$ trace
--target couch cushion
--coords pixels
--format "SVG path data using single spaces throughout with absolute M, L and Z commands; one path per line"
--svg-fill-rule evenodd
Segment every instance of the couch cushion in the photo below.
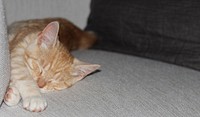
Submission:
M 196 1 L 184 0 L 174 0 L 172 1 L 166 0 L 104 0 L 92 0 L 91 7 L 91 13 L 88 20 L 88 24 L 86 30 L 93 30 L 98 34 L 99 38 L 99 42 L 95 48 L 101 49 L 120 52 L 128 54 L 136 55 L 150 58 L 168 62 L 200 70 L 200 15 L 198 15 L 200 11 L 200 2 Z
M 0 110 L 0 115 L 3 117 L 20 117 L 200 117 L 200 73 L 192 70 L 172 65 L 146 59 L 126 55 L 100 51 L 93 51 L 79 51 L 72 53 L 78 58 L 83 61 L 101 64 L 101 71 L 95 73 L 87 77 L 70 88 L 62 91 L 50 93 L 44 95 L 48 102 L 48 108 L 44 112 L 38 113 L 31 113 L 22 109 L 21 105 L 14 107 L 8 107 L 4 104 Z

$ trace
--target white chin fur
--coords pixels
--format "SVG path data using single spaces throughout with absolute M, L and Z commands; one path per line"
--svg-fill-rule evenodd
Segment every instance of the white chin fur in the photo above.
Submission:
M 40 92 L 43 93 L 47 93 L 55 91 L 53 90 L 47 90 L 40 88 Z

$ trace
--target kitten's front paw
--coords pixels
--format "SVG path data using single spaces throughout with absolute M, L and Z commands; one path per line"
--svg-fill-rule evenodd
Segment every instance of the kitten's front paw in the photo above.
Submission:
M 13 106 L 17 105 L 21 98 L 18 90 L 14 87 L 10 87 L 10 89 L 9 87 L 4 97 L 4 102 L 9 106 Z
M 33 112 L 40 112 L 46 109 L 47 105 L 47 101 L 43 98 L 40 96 L 35 96 L 33 97 L 29 97 L 24 99 L 23 102 L 23 107 L 27 110 Z

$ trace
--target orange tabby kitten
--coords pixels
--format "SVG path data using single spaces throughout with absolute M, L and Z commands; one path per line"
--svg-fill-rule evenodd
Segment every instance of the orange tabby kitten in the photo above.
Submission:
M 23 107 L 27 110 L 34 112 L 39 112 L 44 110 L 47 106 L 46 100 L 42 97 L 41 92 L 42 91 L 46 92 L 47 91 L 61 90 L 69 87 L 89 74 L 93 72 L 98 69 L 100 65 L 82 62 L 75 58 L 70 54 L 70 51 L 76 49 L 84 49 L 89 47 L 95 42 L 95 38 L 90 33 L 84 32 L 68 21 L 64 19 L 60 18 L 49 19 L 33 20 L 23 21 L 12 24 L 9 28 L 9 40 L 11 56 L 11 79 L 10 84 L 4 99 L 5 103 L 9 106 L 17 105 L 21 98 L 23 102 Z

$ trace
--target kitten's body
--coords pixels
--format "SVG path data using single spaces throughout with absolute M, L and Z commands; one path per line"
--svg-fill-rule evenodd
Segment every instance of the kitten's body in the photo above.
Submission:
M 88 33 L 81 30 L 68 21 L 64 19 L 58 18 L 51 19 L 33 20 L 19 22 L 12 24 L 9 30 L 9 40 L 11 56 L 11 80 L 10 85 L 4 99 L 7 105 L 12 106 L 17 104 L 22 97 L 23 103 L 23 107 L 28 110 L 38 112 L 43 110 L 47 107 L 47 103 L 45 99 L 41 96 L 39 88 L 42 90 L 47 91 L 59 90 L 67 88 L 71 86 L 75 83 L 83 78 L 88 74 L 94 71 L 99 68 L 99 65 L 91 64 L 84 63 L 73 57 L 70 53 L 71 50 L 78 49 L 84 49 L 89 47 L 95 42 L 95 38 Z
M 35 33 L 40 32 L 50 23 L 54 21 L 58 21 L 60 26 L 59 31 L 59 40 L 69 51 L 77 49 L 84 49 L 88 48 L 92 46 L 96 40 L 94 36 L 91 34 L 83 31 L 67 20 L 62 18 L 49 18 L 45 19 L 37 19 L 24 21 L 16 22 L 12 24 L 9 27 L 9 33 L 10 49 L 11 49 L 15 48 L 13 46 L 15 45 L 20 41 L 24 40 L 25 36 L 32 34 L 30 33 Z

